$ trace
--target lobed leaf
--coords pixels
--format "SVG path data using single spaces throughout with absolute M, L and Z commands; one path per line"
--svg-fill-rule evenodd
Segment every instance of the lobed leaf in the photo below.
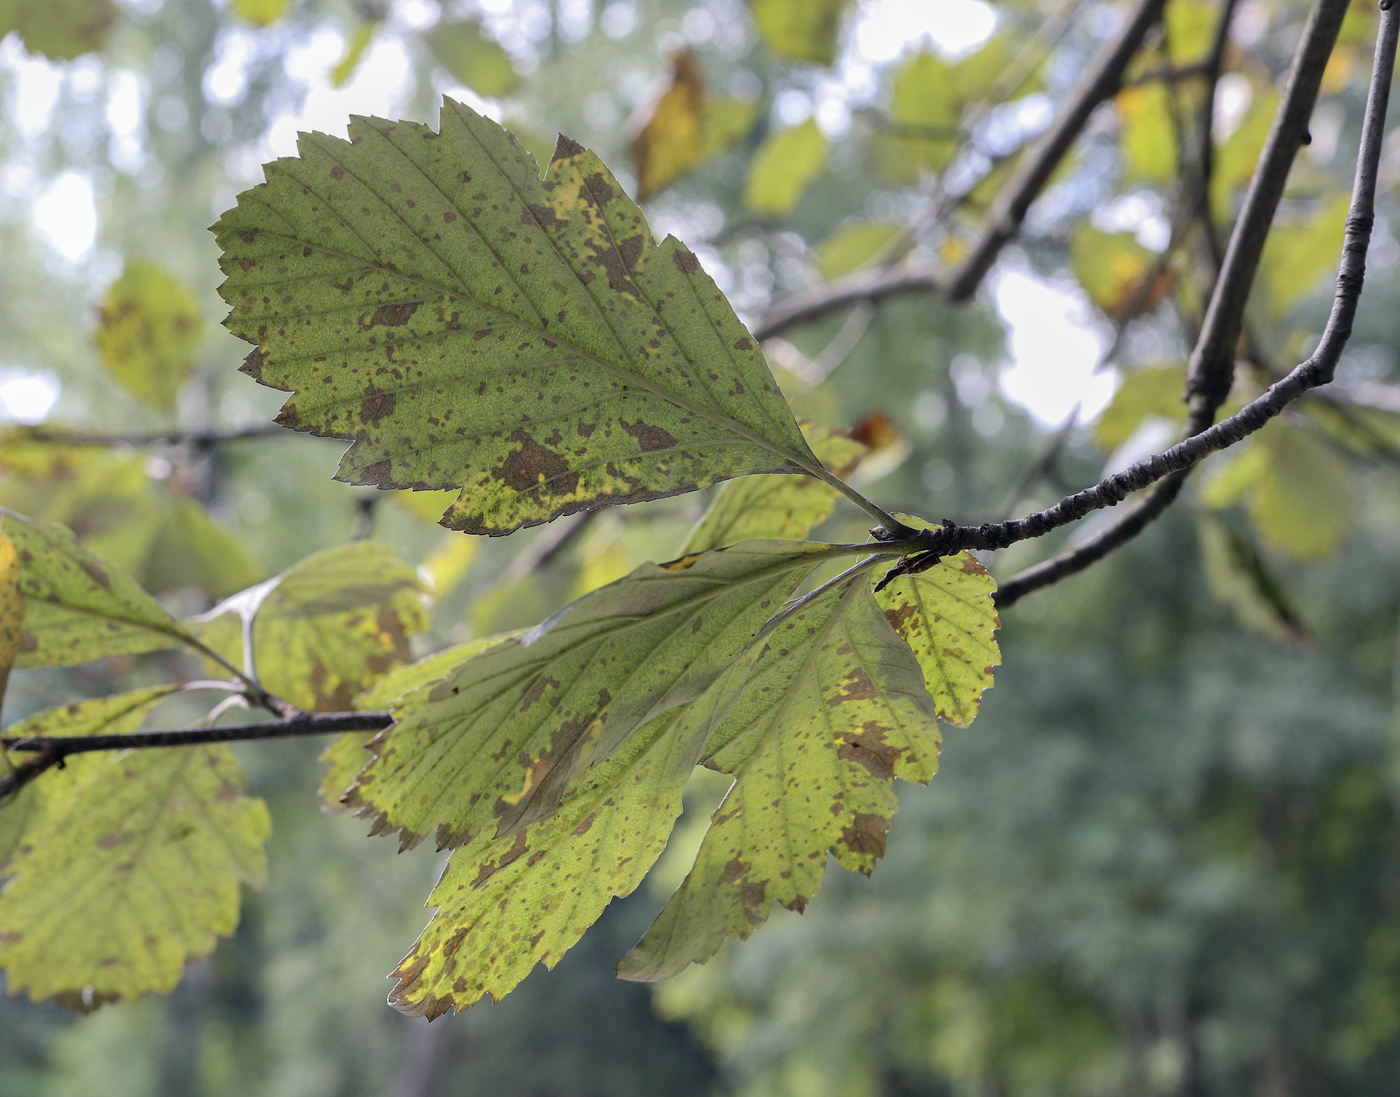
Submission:
M 871 596 L 868 574 L 861 572 L 843 581 L 832 593 L 807 601 L 766 635 L 750 656 L 735 662 L 680 719 L 706 730 L 705 765 L 735 776 L 735 783 L 714 814 L 691 871 L 658 918 L 617 969 L 623 978 L 652 981 L 674 976 L 691 963 L 708 960 L 726 937 L 746 938 L 765 921 L 775 901 L 799 912 L 820 888 L 829 852 L 846 868 L 869 873 L 884 850 L 886 833 L 897 804 L 892 785 L 894 776 L 926 783 L 936 770 L 940 742 L 933 702 L 924 688 L 919 665 Z
M 681 808 L 681 791 L 699 756 L 704 737 L 679 733 L 676 726 L 684 708 L 675 708 L 647 722 L 619 751 L 576 784 L 555 813 L 500 838 L 484 830 L 453 854 L 428 902 L 440 907 L 410 953 L 392 975 L 398 980 L 389 1001 L 404 1013 L 431 1018 L 468 1007 L 487 994 L 498 1001 L 540 962 L 551 968 L 597 918 L 612 897 L 631 893 L 661 853 Z
M 393 550 L 362 540 L 317 553 L 294 565 L 275 579 L 237 594 L 189 623 L 193 631 L 208 647 L 235 662 L 242 660 L 244 621 L 250 619 L 254 661 L 264 687 L 300 708 L 310 710 L 345 710 L 381 675 L 410 658 L 408 635 L 427 629 L 428 623 L 416 570 L 398 560 Z
M 992 685 L 994 667 L 1000 664 L 1000 652 L 993 635 L 1000 623 L 992 597 L 997 584 L 970 552 L 943 558 L 926 572 L 898 577 L 875 595 L 889 622 L 912 650 L 923 673 L 926 687 L 941 718 L 958 727 L 967 727 L 976 715 L 982 693 Z
M 179 623 L 132 579 L 81 547 L 68 528 L 22 516 L 1 508 L 7 533 L 17 550 L 21 567 L 20 586 L 28 605 L 16 665 L 22 667 L 73 665 L 113 655 L 142 653 L 197 642 Z
M 223 253 L 230 330 L 259 345 L 242 368 L 265 385 L 294 392 L 278 418 L 284 426 L 352 440 L 337 475 L 345 481 L 388 487 L 462 490 L 443 523 L 473 533 L 502 534 L 576 511 L 676 494 L 752 472 L 820 472 L 756 345 L 692 253 L 672 237 L 655 246 L 639 210 L 595 155 L 562 137 L 543 181 L 528 153 L 502 127 L 447 99 L 439 133 L 414 123 L 355 117 L 349 140 L 303 133 L 298 156 L 266 166 L 267 183 L 244 193 L 214 228 Z
M 393 708 L 397 723 L 371 744 L 377 755 L 344 801 L 375 820 L 375 834 L 398 828 L 404 849 L 413 846 L 435 828 L 439 849 L 463 845 L 484 832 L 503 835 L 558 807 L 569 783 L 584 767 L 604 761 L 640 726 L 666 710 L 697 697 L 744 647 L 804 578 L 831 555 L 828 545 L 786 542 L 749 542 L 660 565 L 645 564 L 627 577 L 580 598 L 520 638 L 505 641 L 465 661 L 438 684 L 409 693 Z
M 10 868 L 15 875 L 0 897 L 0 967 L 6 968 L 11 992 L 27 991 L 34 1000 L 66 995 L 83 1004 L 174 988 L 186 964 L 209 954 L 218 936 L 230 934 L 237 923 L 240 881 L 260 886 L 267 876 L 263 842 L 271 829 L 264 805 L 243 796 L 241 771 L 226 746 L 135 751 L 103 760 L 67 795 L 44 809 L 49 821 L 41 840 L 23 849 Z

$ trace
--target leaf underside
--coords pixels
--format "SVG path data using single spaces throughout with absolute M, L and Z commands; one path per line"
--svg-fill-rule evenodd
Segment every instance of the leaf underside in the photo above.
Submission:
M 691 251 L 671 237 L 655 245 L 640 211 L 594 154 L 561 137 L 545 180 L 513 135 L 462 105 L 446 99 L 438 133 L 420 124 L 356 117 L 348 140 L 303 133 L 298 156 L 266 165 L 267 182 L 246 192 L 213 229 L 222 250 L 229 329 L 258 346 L 242 368 L 266 386 L 294 392 L 277 419 L 292 428 L 352 440 L 336 476 L 347 482 L 413 489 L 462 489 L 442 522 L 470 533 L 500 534 L 581 510 L 678 494 L 742 474 L 818 468 L 755 343 Z
M 820 888 L 829 852 L 846 868 L 869 873 L 882 853 L 896 804 L 893 777 L 924 783 L 935 773 L 941 740 L 932 703 L 913 655 L 889 624 L 871 594 L 869 575 L 855 574 L 827 596 L 810 601 L 774 628 L 749 657 L 735 662 L 687 712 L 681 724 L 699 724 L 707 733 L 704 764 L 735 777 L 735 784 L 714 814 L 691 871 L 651 928 L 618 967 L 623 978 L 651 981 L 676 975 L 690 963 L 708 960 L 726 937 L 746 938 L 766 920 L 775 901 L 800 912 Z
M 571 779 L 587 766 L 602 763 L 647 720 L 702 693 L 816 566 L 830 557 L 830 546 L 798 542 L 748 542 L 661 565 L 645 564 L 627 577 L 586 595 L 519 639 L 508 639 L 467 660 L 437 684 L 406 695 L 393 709 L 397 724 L 370 744 L 377 754 L 344 801 L 375 820 L 375 833 L 398 829 L 405 849 L 435 829 L 439 849 L 460 846 L 484 832 L 503 835 L 557 808 Z

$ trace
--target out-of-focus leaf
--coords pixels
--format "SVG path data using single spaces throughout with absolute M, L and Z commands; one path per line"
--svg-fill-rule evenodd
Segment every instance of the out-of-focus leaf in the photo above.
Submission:
M 352 78 L 365 52 L 372 42 L 381 24 L 381 20 L 377 18 L 360 18 L 353 26 L 347 42 L 344 56 L 331 70 L 329 76 L 331 85 L 336 88 L 344 87 Z
M 910 440 L 889 416 L 877 409 L 852 426 L 848 432 L 851 438 L 865 447 L 866 451 L 851 477 L 851 482 L 858 485 L 874 482 L 898 468 L 908 457 L 912 449 Z
M 1304 221 L 1274 225 L 1269 234 L 1261 261 L 1260 276 L 1270 311 L 1277 316 L 1286 312 L 1315 289 L 1327 274 L 1334 273 L 1338 264 L 1350 200 L 1348 195 L 1343 193 L 1320 205 Z
M 430 592 L 435 600 L 441 600 L 451 593 L 466 576 L 479 550 L 479 540 L 461 535 L 448 534 L 426 556 L 420 568 L 420 573 L 428 583 Z
M 962 135 L 959 128 L 966 99 L 960 87 L 955 66 L 931 51 L 924 50 L 901 62 L 894 76 L 887 132 L 878 133 L 875 142 L 876 157 L 882 174 L 893 182 L 913 183 L 924 170 L 941 170 L 960 147 Z
M 714 156 L 748 135 L 757 121 L 762 104 L 758 99 L 744 99 L 725 96 L 709 98 L 702 122 L 705 157 Z
M 12 541 L 0 531 L 0 706 L 2 704 L 10 672 L 19 652 L 26 606 L 21 587 L 21 572 L 18 554 Z
M 232 0 L 231 9 L 241 18 L 259 27 L 267 26 L 283 18 L 291 6 L 292 0 Z
M 363 540 L 320 552 L 292 566 L 278 578 L 241 592 L 188 623 L 193 631 L 211 648 L 237 664 L 242 660 L 244 619 L 251 618 L 253 650 L 260 681 L 271 692 L 306 710 L 344 710 L 380 676 L 409 658 L 408 635 L 428 628 L 416 570 L 397 560 L 394 551 Z
M 835 489 L 814 479 L 774 476 L 756 476 L 732 481 L 722 486 L 714 501 L 688 536 L 681 554 L 687 555 L 748 540 L 781 539 L 800 540 L 829 515 L 837 496 Z M 812 447 L 827 467 L 843 474 L 857 463 L 866 450 L 864 445 L 844 435 L 820 429 L 811 436 Z
M 1102 412 L 1093 429 L 1096 441 L 1105 450 L 1112 451 L 1123 445 L 1149 416 L 1157 416 L 1175 423 L 1184 423 L 1186 415 L 1185 394 L 1186 373 L 1184 365 L 1137 368 L 1127 373 L 1107 408 Z
M 1211 181 L 1211 207 L 1217 217 L 1228 216 L 1231 196 L 1236 190 L 1242 190 L 1253 176 L 1277 110 L 1279 95 L 1275 89 L 1251 85 L 1252 98 L 1244 119 L 1217 149 Z
M 1203 501 L 1219 509 L 1241 498 L 1254 529 L 1267 546 L 1291 558 L 1303 561 L 1322 560 L 1335 553 L 1348 537 L 1352 523 L 1353 499 L 1350 470 L 1345 459 L 1306 429 L 1275 421 L 1256 434 L 1234 458 L 1216 470 L 1204 487 Z
M 0 0 L 0 40 L 13 31 L 18 31 L 27 51 L 32 54 L 41 54 L 55 61 L 71 60 L 81 55 L 104 47 L 118 15 L 118 9 L 112 0 Z
M 996 584 L 982 565 L 967 552 L 944 558 L 926 572 L 898 577 L 875 595 L 888 621 L 912 650 L 922 670 L 926 688 L 933 699 L 938 716 L 957 727 L 967 727 L 977 714 L 982 693 L 993 684 L 993 667 L 1001 664 L 1000 653 L 994 634 L 1000 623 L 993 600 Z
M 1086 222 L 1078 227 L 1071 242 L 1070 257 L 1074 273 L 1096 306 L 1111 317 L 1122 317 L 1135 302 L 1145 280 L 1152 274 L 1158 258 L 1155 253 L 1141 246 L 1130 232 L 1105 232 L 1094 228 Z M 1132 314 L 1150 313 L 1170 290 L 1172 277 L 1169 269 L 1163 269 L 1147 289 L 1140 305 Z
M 1219 6 L 1204 0 L 1170 0 L 1163 12 L 1169 60 L 1174 66 L 1183 67 L 1203 61 L 1211 48 L 1220 18 Z
M 102 362 L 123 387 L 147 404 L 161 411 L 172 411 L 177 396 L 193 368 L 203 333 L 199 305 L 193 294 L 164 268 L 146 261 L 128 260 L 120 277 L 108 289 L 99 307 L 100 323 L 93 334 Z
M 439 849 L 465 844 L 482 832 L 506 834 L 557 807 L 571 780 L 591 765 L 599 765 L 645 721 L 700 694 L 743 648 L 804 578 L 829 557 L 826 546 L 797 542 L 751 542 L 683 558 L 668 565 L 645 565 L 626 578 L 578 599 L 519 639 L 503 642 L 466 661 L 438 684 L 406 695 L 393 709 L 398 724 L 374 743 L 377 756 L 345 801 L 375 819 L 375 833 L 398 829 L 405 849 L 435 830 Z
M 829 280 L 876 265 L 887 257 L 889 245 L 902 236 L 903 226 L 893 222 L 877 221 L 854 221 L 842 226 L 817 247 L 816 265 L 823 278 Z
M 130 577 L 81 547 L 69 529 L 3 510 L 6 534 L 16 547 L 21 565 L 21 585 L 27 607 L 17 667 L 68 666 L 118 654 L 135 654 L 177 646 L 195 639 Z
M 437 61 L 464 85 L 484 98 L 494 99 L 509 95 L 520 85 L 520 78 L 510 54 L 496 41 L 485 36 L 478 20 L 466 20 L 440 23 L 425 35 L 426 42 Z
M 319 134 L 302 134 L 299 157 L 267 166 L 268 184 L 245 193 L 215 228 L 229 277 L 220 290 L 234 307 L 227 325 L 258 345 L 243 369 L 271 387 L 295 391 L 278 418 L 285 426 L 354 440 L 341 462 L 340 479 L 388 487 L 463 489 L 445 523 L 472 533 L 502 534 L 577 511 L 676 494 L 754 472 L 793 472 L 818 466 L 770 375 L 762 353 L 692 253 L 672 237 L 656 247 L 640 212 L 597 157 L 562 137 L 545 180 L 522 148 L 499 126 L 448 99 L 439 134 L 417 124 L 355 117 L 349 142 Z
M 760 37 L 770 50 L 782 57 L 831 65 L 835 59 L 838 34 L 843 14 L 850 5 L 850 0 L 751 0 L 751 8 Z
M 1296 612 L 1281 585 L 1252 541 L 1205 511 L 1198 515 L 1198 531 L 1201 547 L 1203 569 L 1212 593 L 1233 610 L 1242 625 L 1273 639 L 1304 640 L 1306 636 Z
M 44 806 L 46 824 L 31 846 L 28 840 L 9 868 L 15 876 L 0 896 L 0 967 L 6 968 L 10 992 L 26 991 L 35 1000 L 69 994 L 84 1002 L 171 990 L 187 964 L 211 953 L 217 937 L 231 933 L 237 923 L 240 881 L 261 887 L 267 875 L 263 844 L 271 827 L 263 802 L 244 798 L 241 772 L 228 747 L 217 745 L 127 752 L 88 768 L 72 793 Z M 63 773 L 44 777 L 62 783 Z
M 892 787 L 894 777 L 926 783 L 936 770 L 940 741 L 933 703 L 910 647 L 896 634 L 870 592 L 869 576 L 858 573 L 824 597 L 810 600 L 786 618 L 728 670 L 681 716 L 680 725 L 706 728 L 705 764 L 737 779 L 715 814 L 690 872 L 654 924 L 617 968 L 623 978 L 651 981 L 672 977 L 691 963 L 708 960 L 726 937 L 747 938 L 768 916 L 775 901 L 800 912 L 821 887 L 829 850 L 846 869 L 869 873 L 880 856 L 897 802 Z
M 773 133 L 767 138 L 754 156 L 745 184 L 744 200 L 753 213 L 773 217 L 784 217 L 793 210 L 809 184 L 825 167 L 828 151 L 828 141 L 813 118 L 803 124 Z
M 503 838 L 483 829 L 470 843 L 454 851 L 429 903 L 439 908 L 410 953 L 392 975 L 399 980 L 390 996 L 391 1004 L 409 1014 L 431 1018 L 468 1007 L 486 995 L 499 1000 L 540 962 L 551 968 L 596 919 L 612 897 L 631 893 L 662 851 L 681 806 L 681 792 L 703 747 L 703 728 L 678 728 L 684 708 L 664 712 L 640 728 L 617 753 L 584 776 L 554 813 Z
M 1122 88 L 1115 100 L 1122 124 L 1120 141 L 1130 178 L 1154 182 L 1166 182 L 1175 178 L 1177 173 L 1177 145 L 1168 105 L 1169 91 L 1160 81 L 1147 84 Z
M 671 58 L 665 90 L 648 107 L 644 122 L 631 142 L 631 154 L 634 173 L 637 178 L 637 199 L 644 202 L 675 180 L 692 170 L 702 162 L 707 153 L 704 122 L 707 106 L 706 84 L 695 54 L 689 48 L 675 52 Z

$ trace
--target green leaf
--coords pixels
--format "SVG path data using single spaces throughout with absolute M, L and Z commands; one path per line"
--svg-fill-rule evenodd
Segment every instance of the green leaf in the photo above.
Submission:
M 960 84 L 956 67 L 932 52 L 924 49 L 901 62 L 894 75 L 888 120 L 889 130 L 878 134 L 874 143 L 877 160 L 882 174 L 895 183 L 915 183 L 924 170 L 941 170 L 961 145 L 960 125 L 963 109 L 969 97 Z
M 1084 222 L 1075 230 L 1070 249 L 1070 260 L 1074 274 L 1097 307 L 1112 318 L 1123 316 L 1136 301 L 1145 281 L 1158 261 L 1158 255 L 1137 243 L 1132 232 L 1103 232 Z M 1171 274 L 1163 269 L 1131 315 L 1151 312 L 1171 288 Z
M 659 855 L 681 809 L 681 791 L 704 745 L 701 734 L 677 735 L 676 723 L 685 710 L 678 707 L 649 721 L 610 759 L 593 769 L 575 786 L 555 813 L 501 838 L 482 830 L 470 843 L 454 851 L 428 903 L 440 907 L 411 952 L 392 975 L 399 980 L 389 999 L 402 1012 L 430 1018 L 468 1007 L 487 994 L 498 1001 L 540 962 L 551 968 L 597 918 L 612 897 L 631 893 Z
M 800 912 L 820 888 L 829 852 L 845 867 L 868 874 L 884 851 L 886 834 L 897 803 L 892 786 L 894 776 L 926 783 L 936 770 L 940 741 L 933 705 L 913 654 L 891 627 L 870 592 L 868 573 L 857 573 L 825 596 L 810 600 L 765 636 L 749 657 L 735 662 L 683 716 L 708 728 L 705 765 L 735 776 L 735 783 L 715 813 L 690 874 L 618 970 L 621 977 L 649 981 L 672 977 L 691 963 L 709 960 L 725 937 L 746 938 L 767 919 L 774 901 Z
M 1174 423 L 1184 423 L 1186 415 L 1184 396 L 1186 389 L 1186 373 L 1184 365 L 1139 368 L 1127 373 L 1110 403 L 1094 425 L 1095 439 L 1102 448 L 1111 451 L 1124 444 L 1148 416 L 1158 416 Z
M 283 18 L 291 6 L 292 0 L 233 0 L 231 7 L 235 14 L 259 27 L 267 26 Z
M 994 634 L 1000 623 L 993 599 L 996 583 L 970 552 L 944 558 L 926 572 L 898 577 L 875 595 L 889 622 L 910 647 L 923 672 L 926 687 L 939 717 L 960 728 L 970 725 L 979 708 L 981 696 L 993 683 L 993 668 L 1002 662 Z
M 512 57 L 500 44 L 484 35 L 478 21 L 441 22 L 424 36 L 426 42 L 437 61 L 463 84 L 484 98 L 493 99 L 509 95 L 519 86 L 521 78 L 514 66 Z
M 709 99 L 702 121 L 702 131 L 704 142 L 704 160 L 717 155 L 744 138 L 752 131 L 758 119 L 762 104 L 758 99 L 746 99 L 724 96 Z
M 188 623 L 206 645 L 235 663 L 242 660 L 244 620 L 250 620 L 254 661 L 263 687 L 304 710 L 349 710 L 357 696 L 383 674 L 409 658 L 408 636 L 429 627 L 416 570 L 396 559 L 395 551 L 361 540 L 312 555 L 269 582 L 244 590 Z
M 354 708 L 359 711 L 374 711 L 387 708 L 408 692 L 439 681 L 465 660 L 487 648 L 510 638 L 513 633 L 480 638 L 448 648 L 391 671 L 355 699 Z M 372 754 L 367 752 L 367 745 L 377 732 L 347 732 L 336 736 L 321 754 L 320 760 L 328 765 L 319 790 L 324 810 L 336 812 L 344 810 L 340 802 L 354 782 L 356 776 L 371 760 Z
M 752 0 L 751 9 L 760 38 L 770 50 L 781 57 L 830 65 L 834 62 L 841 19 L 850 4 L 849 0 Z
M 397 723 L 374 744 L 377 756 L 345 801 L 375 819 L 374 833 L 401 830 L 401 847 L 410 848 L 435 828 L 439 849 L 465 844 L 483 832 L 504 833 L 556 808 L 571 779 L 589 765 L 601 763 L 642 724 L 670 708 L 697 697 L 774 614 L 802 580 L 832 555 L 828 545 L 786 542 L 749 542 L 660 565 L 645 564 L 627 577 L 580 598 L 520 638 L 504 642 L 469 659 L 437 685 L 408 694 L 393 707 Z
M 26 50 L 32 54 L 41 54 L 55 61 L 71 60 L 81 55 L 104 47 L 118 15 L 118 10 L 112 0 L 0 0 L 0 40 L 14 30 L 20 34 Z
M 1306 633 L 1296 612 L 1281 584 L 1252 540 L 1204 511 L 1197 515 L 1203 570 L 1212 593 L 1232 609 L 1242 625 L 1271 639 L 1301 641 L 1306 640 Z
M 22 851 L 11 866 L 14 877 L 0 897 L 0 967 L 7 969 L 10 992 L 26 991 L 33 1000 L 70 995 L 85 1003 L 173 989 L 186 964 L 210 954 L 218 936 L 230 934 L 237 923 L 240 881 L 260 887 L 267 875 L 263 843 L 271 829 L 264 805 L 243 796 L 241 772 L 227 746 L 132 751 L 100 761 L 76 787 L 46 807 L 43 836 Z
M 796 540 L 804 538 L 829 515 L 837 496 L 835 490 L 814 479 L 779 476 L 753 476 L 723 484 L 713 502 L 687 537 L 682 554 L 687 555 L 749 540 Z M 842 470 L 855 465 L 866 451 L 864 445 L 845 435 L 823 430 L 815 433 L 811 440 L 814 449 L 828 468 Z
M 826 166 L 829 142 L 813 118 L 800 125 L 770 134 L 755 154 L 745 182 L 744 201 L 753 212 L 762 216 L 783 217 L 792 212 L 808 185 Z
M 51 771 L 22 788 L 15 797 L 0 804 L 0 872 L 4 872 L 14 856 L 45 840 L 49 827 L 46 814 L 65 807 L 89 778 L 110 760 L 92 753 L 68 758 L 61 770 Z M 136 732 L 152 705 L 178 691 L 178 685 L 161 685 L 65 705 L 35 714 L 6 728 L 5 735 L 12 738 L 69 737 Z M 16 751 L 11 753 L 23 760 L 27 752 Z M 6 754 L 7 766 L 12 759 Z
M 166 412 L 173 410 L 178 393 L 190 375 L 202 338 L 202 319 L 197 300 L 184 284 L 159 265 L 139 260 L 128 260 L 121 275 L 108 289 L 99 307 L 99 324 L 93 336 L 103 364 L 121 385 L 147 405 Z
M 903 236 L 903 226 L 893 222 L 875 221 L 853 221 L 842 226 L 818 246 L 815 265 L 824 279 L 831 280 L 878 264 L 888 257 L 890 245 Z
M 562 138 L 543 182 L 528 154 L 499 126 L 448 99 L 439 134 L 414 123 L 355 118 L 348 142 L 319 134 L 302 134 L 299 157 L 267 165 L 268 183 L 245 193 L 215 227 L 228 279 L 220 290 L 234 307 L 227 325 L 258 346 L 243 369 L 271 387 L 297 391 L 278 418 L 287 427 L 352 439 L 337 476 L 343 480 L 392 487 L 463 489 L 445 524 L 474 533 L 502 534 L 576 511 L 681 493 L 750 472 L 820 472 L 777 388 L 760 351 L 691 252 L 672 237 L 655 247 L 639 211 L 595 155 Z
M 1174 66 L 1183 67 L 1202 62 L 1210 51 L 1220 18 L 1218 7 L 1207 0 L 1173 0 L 1165 6 L 1164 21 L 1170 61 Z
M 80 546 L 71 531 L 61 526 L 28 518 L 0 508 L 6 532 L 18 551 L 21 567 L 21 587 L 28 606 L 16 666 L 69 666 L 113 655 L 142 653 L 197 642 L 179 623 L 132 579 Z
M 1211 207 L 1216 217 L 1225 218 L 1230 214 L 1230 194 L 1246 185 L 1252 178 L 1277 112 L 1279 94 L 1272 87 L 1251 85 L 1252 99 L 1248 112 L 1239 126 L 1226 138 L 1217 151 L 1211 182 Z

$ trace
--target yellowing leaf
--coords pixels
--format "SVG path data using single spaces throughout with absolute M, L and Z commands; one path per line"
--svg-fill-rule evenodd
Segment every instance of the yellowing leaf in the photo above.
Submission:
M 831 280 L 878 264 L 887 258 L 890 245 L 902 237 L 903 227 L 893 222 L 873 221 L 854 221 L 842 226 L 818 246 L 815 265 L 824 279 Z
M 826 166 L 828 141 L 814 120 L 810 119 L 801 125 L 773 133 L 764 142 L 755 155 L 746 178 L 744 194 L 745 202 L 753 212 L 764 216 L 783 217 L 793 210 L 810 182 Z
M 693 50 L 685 49 L 672 54 L 666 89 L 649 107 L 647 116 L 631 143 L 633 169 L 637 179 L 637 200 L 646 201 L 676 179 L 692 170 L 703 161 L 707 153 L 704 125 L 707 103 L 706 84 Z
M 835 59 L 838 32 L 843 14 L 850 5 L 849 0 L 751 0 L 751 9 L 760 37 L 770 50 L 782 57 L 831 65 Z
M 386 672 L 409 659 L 408 635 L 428 628 L 417 572 L 396 559 L 392 550 L 362 540 L 314 554 L 272 580 L 239 593 L 189 623 L 192 630 L 210 648 L 236 663 L 242 660 L 244 620 L 250 619 L 253 653 L 260 680 L 267 689 L 302 709 L 336 711 L 350 709 L 355 697 Z
M 43 55 L 55 61 L 68 60 L 104 47 L 118 15 L 118 10 L 112 0 L 0 0 L 0 40 L 13 31 L 18 31 L 28 52 Z
M 484 98 L 493 99 L 509 95 L 519 86 L 520 78 L 510 54 L 498 43 L 484 35 L 479 21 L 442 21 L 425 35 L 426 42 L 437 61 L 460 82 Z
M 232 9 L 239 17 L 259 27 L 267 26 L 283 18 L 291 5 L 291 0 L 232 0 Z
M 1220 13 L 1218 6 L 1205 0 L 1170 0 L 1164 11 L 1164 21 L 1170 61 L 1174 66 L 1183 67 L 1202 62 L 1210 50 L 1219 23 Z
M 834 489 L 813 479 L 775 476 L 755 476 L 732 481 L 722 486 L 714 501 L 688 536 L 681 554 L 687 555 L 748 540 L 804 539 L 830 513 L 837 496 Z M 828 467 L 840 471 L 854 466 L 866 451 L 864 445 L 844 435 L 822 430 L 812 436 L 813 448 Z
M 23 667 L 73 665 L 113 655 L 141 653 L 195 642 L 194 638 L 161 606 L 132 579 L 78 545 L 70 529 L 1 510 L 4 515 L 5 531 L 17 550 L 21 567 L 20 586 L 27 602 L 26 616 L 16 665 Z
M 20 563 L 14 543 L 0 532 L 0 704 L 3 700 L 9 675 L 19 651 L 26 606 L 20 583 Z
M 372 744 L 377 756 L 345 801 L 375 819 L 375 831 L 401 830 L 401 845 L 409 848 L 435 829 L 439 849 L 465 844 L 483 832 L 503 835 L 555 809 L 573 777 L 605 760 L 647 720 L 700 694 L 811 572 L 831 555 L 826 545 L 759 541 L 686 557 L 666 565 L 643 565 L 626 578 L 584 596 L 516 640 L 505 641 L 465 661 L 437 685 L 407 694 L 393 708 L 397 724 Z
M 191 373 L 202 337 L 202 320 L 196 299 L 185 286 L 157 264 L 129 259 L 119 279 L 110 286 L 99 308 L 100 322 L 93 336 L 104 365 L 127 390 L 147 404 L 163 411 L 172 411 L 179 391 Z
M 278 418 L 285 426 L 353 440 L 337 476 L 346 481 L 396 487 L 463 489 L 445 523 L 472 533 L 502 534 L 576 511 L 676 494 L 752 472 L 820 472 L 758 349 L 692 253 L 672 238 L 655 246 L 640 213 L 595 155 L 562 138 L 545 180 L 522 148 L 496 124 L 447 100 L 440 134 L 413 123 L 357 118 L 351 122 L 352 143 L 319 134 L 302 134 L 299 157 L 270 164 L 267 184 L 245 193 L 215 228 L 229 277 L 220 291 L 234 307 L 227 324 L 258 345 L 243 369 L 271 387 L 296 391 Z
M 994 634 L 1000 623 L 992 597 L 997 585 L 983 567 L 967 552 L 944 558 L 926 572 L 898 577 L 875 595 L 887 619 L 912 650 L 922 670 L 925 684 L 939 717 L 958 727 L 967 727 L 977 714 L 982 693 L 992 685 L 994 667 L 1002 662 Z
M 0 896 L 0 967 L 6 968 L 11 992 L 27 991 L 34 1000 L 67 995 L 85 1003 L 172 989 L 188 963 L 210 954 L 218 936 L 230 934 L 237 923 L 240 881 L 260 886 L 267 875 L 262 844 L 270 830 L 263 803 L 243 797 L 241 772 L 226 746 L 134 751 L 101 761 L 74 790 L 44 809 L 48 822 L 40 838 L 18 855 L 11 866 L 14 878 Z
M 455 850 L 428 902 L 440 907 L 411 952 L 392 975 L 398 980 L 389 1001 L 403 1012 L 430 1018 L 468 1007 L 487 994 L 498 1001 L 540 962 L 551 968 L 595 920 L 612 897 L 631 893 L 660 854 L 681 807 L 681 791 L 704 745 L 702 736 L 677 734 L 676 724 L 685 709 L 674 709 L 649 721 L 611 758 L 586 774 L 554 813 L 502 838 L 482 830 L 469 844 Z
M 894 777 L 926 783 L 936 771 L 940 740 L 932 702 L 912 652 L 891 627 L 870 593 L 868 574 L 856 574 L 827 597 L 810 600 L 757 642 L 748 657 L 735 661 L 679 721 L 708 730 L 705 764 L 737 778 L 714 816 L 691 871 L 654 924 L 617 969 L 623 978 L 658 981 L 712 956 L 725 937 L 746 938 L 767 919 L 775 901 L 800 912 L 819 889 L 829 852 L 846 868 L 869 873 L 884 850 L 886 834 L 897 803 L 892 787 Z

